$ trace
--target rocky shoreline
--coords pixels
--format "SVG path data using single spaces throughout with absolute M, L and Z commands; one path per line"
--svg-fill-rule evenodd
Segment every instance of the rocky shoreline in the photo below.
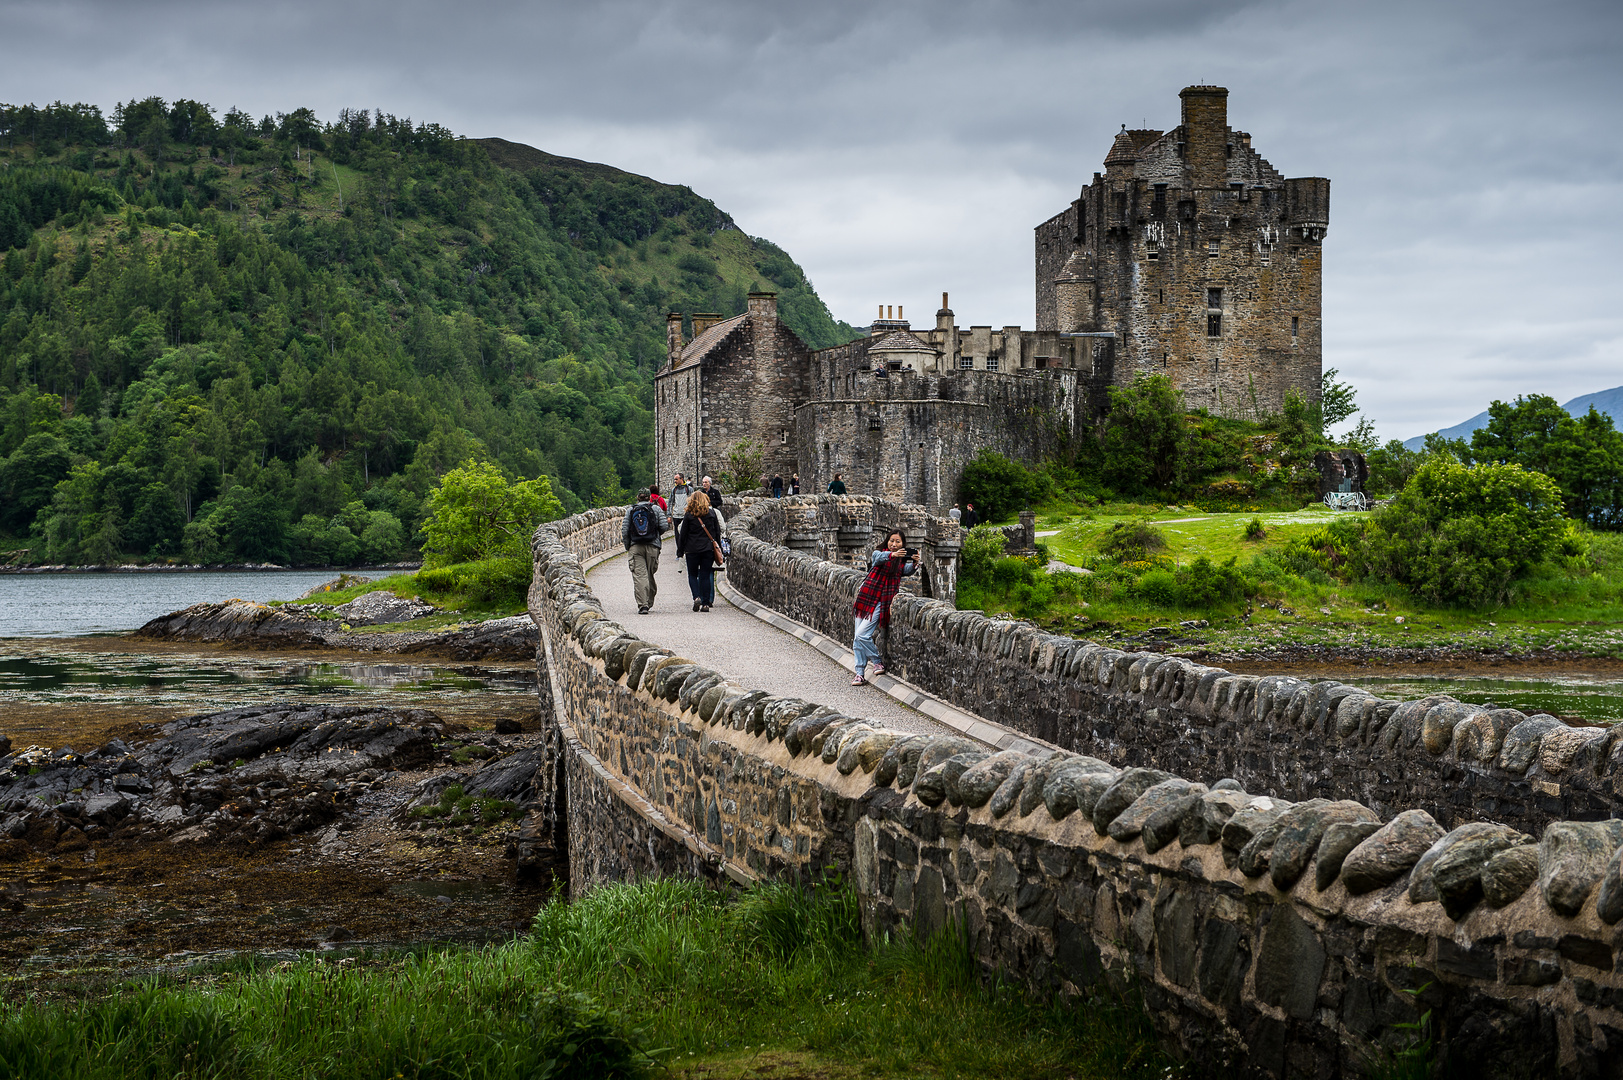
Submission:
M 352 567 L 305 566 L 293 567 L 270 563 L 196 564 L 91 564 L 85 565 L 47 564 L 23 566 L 0 565 L 0 575 L 78 574 L 89 573 L 163 573 L 242 572 L 331 571 L 350 573 L 365 571 L 414 572 L 421 569 L 421 562 L 399 562 L 374 566 Z
M 355 623 L 320 617 L 340 609 L 314 604 L 276 606 L 236 599 L 220 603 L 202 603 L 153 619 L 133 633 L 138 638 L 274 649 L 332 648 L 361 652 L 432 655 L 461 660 L 490 659 L 533 659 L 540 641 L 536 627 L 527 614 L 429 630 L 355 631 Z M 382 618 L 361 622 L 373 625 L 395 621 Z

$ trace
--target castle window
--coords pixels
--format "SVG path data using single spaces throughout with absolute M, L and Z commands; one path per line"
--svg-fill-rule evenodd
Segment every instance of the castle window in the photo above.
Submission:
M 780 445 L 787 446 L 787 432 L 785 428 L 780 434 Z
M 1165 302 L 1164 289 L 1160 289 L 1162 290 L 1158 290 L 1158 303 L 1164 305 Z
M 960 355 L 959 366 L 961 370 L 972 370 L 974 367 L 974 361 L 972 356 L 964 355 Z
M 692 431 L 692 426 L 691 422 L 688 422 L 687 427 L 687 436 L 690 446 L 693 440 Z
M 1214 375 L 1219 374 L 1220 358 L 1214 357 L 1212 361 Z
M 987 371 L 995 372 L 999 370 L 999 361 L 996 356 L 990 355 L 986 358 L 985 365 Z
M 1220 241 L 1216 239 L 1210 239 L 1207 244 L 1207 254 L 1210 256 L 1215 256 L 1219 254 L 1220 248 Z
M 1146 241 L 1146 256 L 1147 260 L 1152 261 L 1158 260 L 1159 254 L 1159 245 L 1158 241 L 1152 240 Z
M 1259 245 L 1260 257 L 1260 264 L 1265 267 L 1271 266 L 1271 253 L 1272 245 L 1267 243 L 1263 243 Z
M 1299 334 L 1299 317 L 1292 316 L 1291 321 L 1291 334 L 1294 344 L 1298 338 Z
M 1155 184 L 1154 189 L 1153 206 L 1152 211 L 1157 220 L 1164 219 L 1166 211 L 1166 194 L 1168 184 Z
M 1207 336 L 1212 337 L 1220 337 L 1222 329 L 1222 288 L 1207 288 Z

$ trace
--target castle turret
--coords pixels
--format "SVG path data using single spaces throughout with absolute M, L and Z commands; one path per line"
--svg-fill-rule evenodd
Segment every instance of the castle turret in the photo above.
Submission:
M 1070 255 L 1055 283 L 1058 329 L 1062 334 L 1097 331 L 1098 316 L 1096 300 L 1096 279 L 1089 260 L 1084 252 L 1079 249 Z

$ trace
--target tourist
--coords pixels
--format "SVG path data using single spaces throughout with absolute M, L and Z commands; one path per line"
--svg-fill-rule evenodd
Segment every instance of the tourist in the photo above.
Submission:
M 628 562 L 633 579 L 635 599 L 640 616 L 648 614 L 653 604 L 657 590 L 656 575 L 663 534 L 667 526 L 667 518 L 663 509 L 651 501 L 651 489 L 645 488 L 639 492 L 637 501 L 628 511 L 623 522 L 622 537 L 628 556 Z
M 783 498 L 784 482 L 781 474 L 774 474 L 770 483 L 772 494 L 774 498 Z
M 789 483 L 789 494 L 796 496 L 801 495 L 800 484 L 800 479 L 797 472 L 791 476 Z
M 706 495 L 712 507 L 719 511 L 722 498 L 722 494 L 718 486 L 714 486 L 712 477 L 708 475 L 701 478 L 699 491 Z
M 842 479 L 841 474 L 837 472 L 834 476 L 827 489 L 828 493 L 836 495 L 843 495 L 847 494 L 847 489 L 845 484 Z
M 685 557 L 694 612 L 709 612 L 714 598 L 714 573 L 717 566 L 723 527 L 719 515 L 713 508 L 709 497 L 702 490 L 694 493 L 688 500 L 682 523 L 676 534 L 678 557 Z
M 972 529 L 978 525 L 980 521 L 979 515 L 975 510 L 972 502 L 964 504 L 966 505 L 961 517 L 961 526 L 966 529 Z
M 679 526 L 685 512 L 685 504 L 693 492 L 692 486 L 686 482 L 682 473 L 677 471 L 674 476 L 672 489 L 670 495 L 669 512 L 674 525 Z
M 656 484 L 649 487 L 650 497 L 650 501 L 656 504 L 669 515 L 669 508 L 667 502 L 662 496 L 660 487 Z
M 961 523 L 962 512 L 958 504 L 954 504 L 948 514 L 949 519 L 956 524 Z
M 871 567 L 852 608 L 855 618 L 854 650 L 855 656 L 855 672 L 852 685 L 865 685 L 869 664 L 875 677 L 885 671 L 876 640 L 878 628 L 888 625 L 890 602 L 900 588 L 901 579 L 914 573 L 917 567 L 917 550 L 905 548 L 901 530 L 891 529 L 887 536 L 885 548 L 873 551 L 870 561 Z

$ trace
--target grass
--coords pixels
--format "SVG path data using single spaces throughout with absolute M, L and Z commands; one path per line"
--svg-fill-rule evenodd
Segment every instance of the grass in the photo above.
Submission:
M 1057 631 L 1098 638 L 1134 635 L 1162 628 L 1205 649 L 1239 655 L 1291 646 L 1325 646 L 1339 649 L 1465 647 L 1521 652 L 1549 651 L 1623 657 L 1623 631 L 1615 615 L 1623 593 L 1623 535 L 1591 532 L 1589 559 L 1573 565 L 1550 566 L 1518 584 L 1511 604 L 1487 610 L 1430 605 L 1396 585 L 1340 581 L 1318 570 L 1294 571 L 1272 559 L 1297 540 L 1346 515 L 1316 507 L 1289 512 L 1204 513 L 1193 507 L 1116 505 L 1083 512 L 1073 507 L 1039 515 L 1038 531 L 1058 530 L 1056 535 L 1039 538 L 1051 558 L 1095 572 L 1067 580 L 1055 574 L 1032 585 L 1011 574 L 987 587 L 960 586 L 960 605 L 1030 619 Z M 1173 573 L 1203 556 L 1220 565 L 1230 559 L 1252 580 L 1255 595 L 1215 603 L 1186 605 L 1152 603 L 1132 587 L 1132 580 L 1148 567 L 1125 568 L 1103 555 L 1101 544 L 1114 523 L 1150 522 L 1167 540 L 1159 564 Z M 1247 527 L 1255 518 L 1264 527 L 1261 538 L 1247 538 Z M 1203 620 L 1208 626 L 1179 626 Z
M 855 896 L 841 888 L 804 891 L 783 883 L 759 886 L 730 901 L 695 882 L 656 881 L 602 888 L 580 902 L 543 907 L 530 937 L 487 949 L 308 961 L 268 969 L 250 958 L 170 980 L 154 980 L 78 1001 L 31 1002 L 0 1008 L 0 1077 L 368 1078 L 639 1077 L 667 1071 L 678 1076 L 783 1076 L 1111 1078 L 1160 1075 L 1171 1062 L 1158 1052 L 1144 1010 L 1106 996 L 1067 1005 L 981 982 L 963 938 L 947 932 L 923 947 L 905 939 L 865 949 L 858 932 Z
M 440 609 L 437 613 L 414 620 L 353 628 L 356 633 L 377 633 L 430 630 L 465 623 L 522 614 L 527 610 L 525 592 L 529 582 L 530 568 L 525 563 L 520 574 L 510 573 L 499 559 L 482 563 L 464 564 L 407 574 L 398 574 L 322 594 L 301 602 L 339 606 L 369 592 L 386 591 L 404 599 L 418 597 Z M 329 619 L 339 619 L 337 615 L 323 615 Z M 285 602 L 273 601 L 273 607 Z

